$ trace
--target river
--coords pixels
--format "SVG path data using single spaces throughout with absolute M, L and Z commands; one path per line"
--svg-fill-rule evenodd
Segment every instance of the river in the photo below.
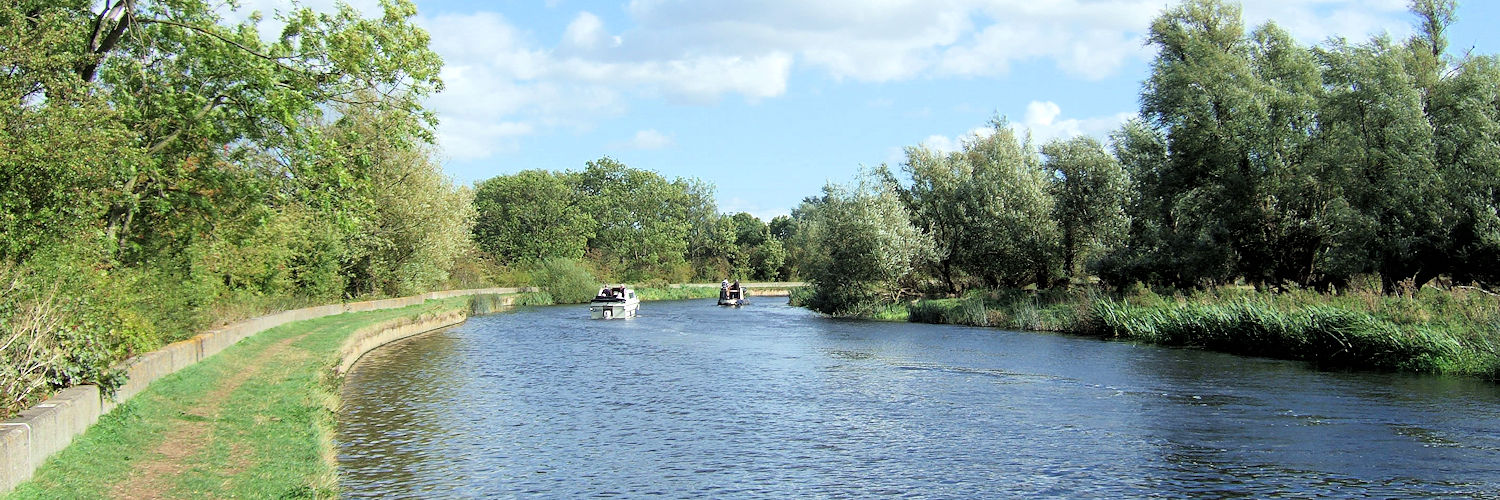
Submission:
M 1167 496 L 1331 496 L 1500 498 L 1500 389 L 1493 383 L 1419 376 L 1313 371 L 1298 363 L 1057 335 L 954 326 L 834 320 L 784 305 L 785 298 L 764 298 L 742 309 L 719 308 L 710 300 L 645 302 L 637 319 L 589 321 L 585 306 L 538 307 L 473 318 L 457 327 L 403 341 L 368 354 L 344 384 L 337 439 L 341 492 L 350 497 L 493 497 L 497 496 L 838 497 L 903 496 L 927 498 Z

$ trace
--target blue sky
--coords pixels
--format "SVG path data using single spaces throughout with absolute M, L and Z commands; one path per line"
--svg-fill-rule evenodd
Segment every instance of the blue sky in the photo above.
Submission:
M 764 219 L 789 212 L 803 197 L 817 194 L 824 182 L 849 182 L 861 166 L 900 163 L 903 147 L 921 144 L 948 150 L 999 113 L 1039 140 L 1083 134 L 1104 135 L 1138 110 L 1138 93 L 1152 54 L 1141 38 L 1151 19 L 1172 2 L 1161 0 L 658 0 L 604 1 L 561 0 L 515 1 L 416 0 L 423 24 L 433 35 L 433 46 L 444 58 L 446 91 L 429 102 L 442 118 L 439 134 L 445 171 L 464 185 L 526 169 L 582 169 L 585 162 L 605 155 L 670 177 L 697 177 L 715 184 L 721 212 L 747 211 Z M 1307 44 L 1338 36 L 1361 42 L 1378 33 L 1406 37 L 1413 23 L 1403 0 L 1246 0 L 1242 8 L 1251 27 L 1271 18 Z M 1451 50 L 1500 53 L 1500 37 L 1488 28 L 1500 23 L 1500 2 L 1461 1 L 1458 22 L 1449 30 Z M 276 10 L 286 0 L 243 0 L 243 9 Z M 378 12 L 375 0 L 351 0 L 368 15 Z M 301 3 L 318 9 L 333 0 L 305 0 Z

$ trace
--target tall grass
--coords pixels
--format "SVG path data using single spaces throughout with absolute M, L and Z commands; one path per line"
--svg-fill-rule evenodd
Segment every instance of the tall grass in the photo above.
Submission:
M 1279 306 L 1272 301 L 1247 298 L 1219 304 L 1188 303 L 1164 306 L 1134 306 L 1122 301 L 1105 299 L 1094 302 L 1094 312 L 1098 320 L 1095 334 L 1108 337 L 1125 338 L 1167 345 L 1200 347 L 1230 353 L 1309 361 L 1323 367 L 1438 373 L 1464 373 L 1483 376 L 1487 362 L 1476 351 L 1467 348 L 1448 328 L 1438 325 L 1399 325 L 1366 312 L 1350 310 L 1324 304 L 1293 307 Z
M 550 296 L 555 303 L 574 304 L 588 302 L 599 290 L 599 282 L 590 271 L 578 262 L 561 258 L 549 258 L 538 263 L 531 273 L 531 283 Z
M 1079 305 L 1089 298 L 1085 295 L 1054 291 L 999 290 L 995 291 L 971 291 L 959 298 L 929 299 L 919 300 L 911 305 L 911 321 L 916 322 L 986 326 L 1039 331 L 1073 331 L 1079 321 Z
M 1233 287 L 1190 292 L 1149 290 L 1138 286 L 1128 293 L 1110 296 L 1092 290 L 1034 292 L 1011 290 L 966 293 L 963 297 L 920 300 L 910 305 L 910 321 L 1055 331 L 1176 346 L 1188 346 L 1238 354 L 1307 361 L 1318 367 L 1467 375 L 1500 381 L 1500 297 L 1472 289 L 1443 290 L 1431 287 L 1410 290 L 1407 295 L 1387 295 L 1377 288 L 1353 289 L 1334 295 L 1305 290 L 1273 293 Z

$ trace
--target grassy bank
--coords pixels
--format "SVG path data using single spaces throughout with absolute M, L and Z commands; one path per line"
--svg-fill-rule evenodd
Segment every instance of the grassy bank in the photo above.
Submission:
M 644 301 L 675 300 L 713 298 L 718 298 L 719 289 L 715 286 L 682 286 L 674 288 L 667 286 L 655 286 L 653 287 L 642 287 L 636 289 L 638 297 Z
M 1030 292 L 1018 290 L 969 293 L 961 297 L 918 300 L 907 304 L 889 304 L 865 307 L 859 316 L 874 319 L 981 326 L 1059 332 L 1308 362 L 1322 368 L 1391 371 L 1460 375 L 1500 381 L 1500 298 L 1472 289 L 1443 290 L 1427 287 L 1401 297 L 1366 291 L 1327 294 L 1305 291 L 1274 293 L 1235 288 L 1191 292 L 1161 293 L 1140 289 L 1119 296 L 1088 290 Z
M 143 392 L 110 412 L 65 450 L 47 461 L 32 478 L 14 491 L 8 498 L 120 498 L 332 497 L 336 492 L 333 438 L 339 380 L 328 375 L 337 362 L 339 348 L 351 333 L 370 324 L 471 306 L 468 298 L 458 297 L 397 309 L 330 316 L 281 326 L 250 337 L 212 357 L 159 380 Z

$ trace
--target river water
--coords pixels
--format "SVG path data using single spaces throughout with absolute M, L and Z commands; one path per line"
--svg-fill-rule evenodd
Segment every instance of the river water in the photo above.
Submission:
M 834 320 L 784 305 L 784 299 L 764 298 L 743 309 L 718 308 L 709 300 L 644 303 L 636 320 L 593 321 L 584 306 L 528 308 L 471 319 L 460 327 L 415 338 L 369 353 L 345 384 L 337 439 L 342 493 L 355 497 L 635 496 L 699 497 L 841 497 L 904 496 L 930 498 L 1165 496 L 1457 496 L 1500 498 L 1500 388 L 1490 383 L 1429 377 L 1317 372 L 1296 363 L 1055 335 L 969 327 Z

